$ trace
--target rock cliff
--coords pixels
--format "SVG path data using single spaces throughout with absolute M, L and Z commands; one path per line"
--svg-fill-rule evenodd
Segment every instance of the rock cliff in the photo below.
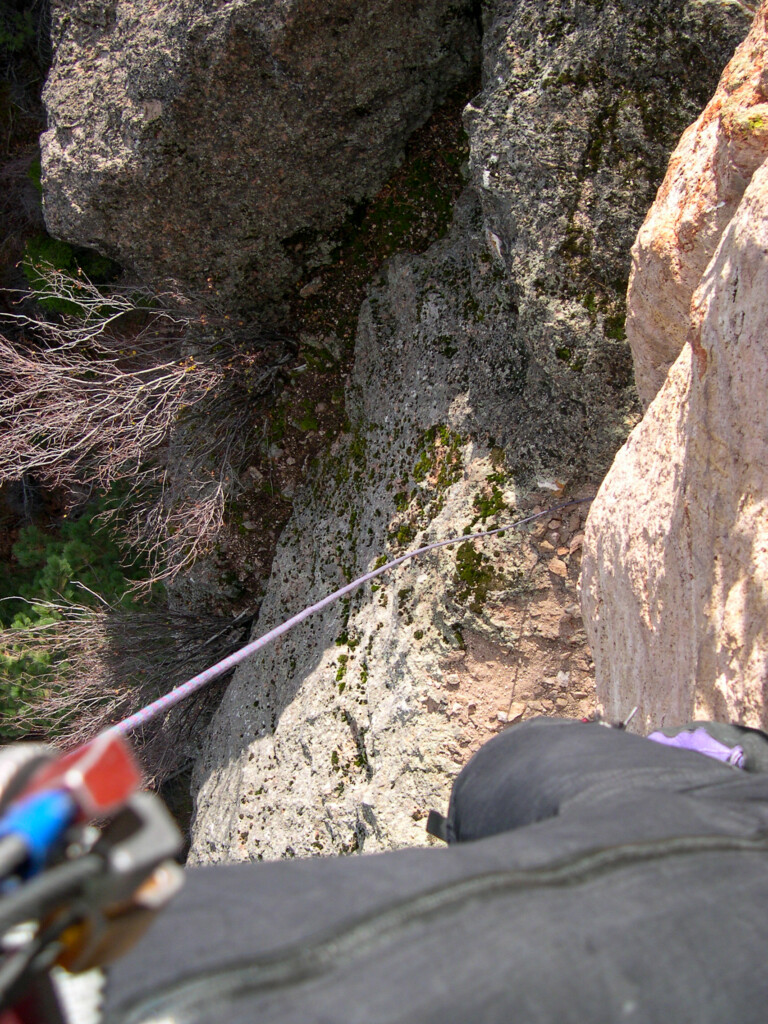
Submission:
M 470 0 L 424 0 L 416 4 L 385 0 L 340 0 L 319 4 L 308 0 L 160 1 L 148 4 L 142 0 L 54 2 L 54 61 L 44 94 L 49 126 L 41 141 L 46 222 L 52 235 L 106 253 L 159 287 L 170 278 L 188 293 L 217 292 L 224 303 L 241 307 L 263 306 L 277 298 L 311 265 L 327 259 L 329 246 L 321 238 L 365 198 L 375 192 L 401 160 L 404 142 L 452 87 L 468 78 L 477 62 L 478 30 Z
M 471 146 L 471 180 L 448 235 L 422 255 L 397 257 L 373 286 L 360 314 L 353 374 L 346 395 L 350 426 L 296 498 L 293 518 L 282 537 L 258 625 L 259 633 L 389 555 L 546 501 L 561 488 L 583 495 L 601 478 L 636 415 L 636 400 L 622 327 L 629 249 L 678 135 L 714 90 L 719 72 L 749 26 L 743 7 L 727 4 L 577 5 L 498 1 L 485 14 L 483 91 L 465 111 Z M 203 861 L 379 849 L 424 841 L 424 811 L 444 804 L 454 774 L 481 740 L 511 720 L 542 713 L 582 714 L 592 708 L 591 663 L 575 598 L 584 516 L 578 509 L 544 520 L 531 534 L 451 549 L 402 567 L 391 577 L 303 626 L 237 673 L 212 724 L 196 771 L 197 805 L 191 860 Z
M 645 416 L 617 457 L 590 512 L 583 572 L 583 607 L 595 658 L 598 692 L 610 715 L 621 715 L 637 703 L 639 730 L 696 716 L 733 720 L 750 725 L 768 726 L 765 685 L 768 656 L 765 598 L 768 568 L 768 482 L 764 468 L 767 437 L 764 406 L 768 360 L 765 340 L 768 264 L 768 171 L 763 112 L 767 4 L 762 3 L 749 38 L 729 68 L 702 120 L 685 134 L 657 203 L 640 236 L 631 299 L 637 334 L 666 340 L 671 354 L 685 330 L 688 339 Z M 652 299 L 664 267 L 681 268 L 662 289 L 657 308 Z M 714 252 L 697 280 L 695 272 L 705 262 L 708 245 Z
M 753 174 L 768 155 L 768 81 L 766 74 L 766 15 L 761 8 L 745 41 L 740 45 L 725 70 L 714 95 L 698 119 L 684 133 L 671 158 L 665 179 L 633 246 L 626 329 L 633 356 L 635 376 L 641 399 L 646 407 L 661 387 L 671 366 L 684 346 L 690 325 L 690 307 L 693 294 Z
M 701 110 L 725 64 L 749 28 L 750 16 L 740 4 L 656 1 L 639 5 L 621 2 L 577 5 L 526 0 L 489 5 L 483 43 L 483 91 L 466 111 L 474 181 L 481 197 L 485 224 L 514 284 L 518 314 L 515 330 L 528 360 L 524 389 L 506 396 L 507 415 L 515 424 L 511 455 L 516 471 L 530 474 L 548 438 L 548 460 L 557 463 L 566 449 L 577 461 L 572 470 L 602 475 L 627 428 L 627 415 L 635 408 L 628 398 L 632 377 L 624 329 L 629 247 L 662 179 L 670 154 L 684 126 Z
M 236 674 L 212 725 L 197 774 L 199 787 L 192 859 L 199 861 L 369 850 L 424 841 L 424 812 L 444 802 L 450 780 L 472 751 L 508 719 L 558 710 L 575 714 L 591 710 L 591 674 L 575 597 L 583 516 L 577 511 L 563 519 L 553 516 L 535 540 L 508 539 L 446 551 L 410 564 L 295 630 Z M 432 538 L 439 539 L 518 504 L 519 496 L 502 451 L 486 431 L 493 415 L 500 424 L 510 377 L 494 363 L 502 355 L 514 370 L 517 352 L 508 328 L 510 298 L 506 275 L 488 246 L 474 195 L 463 199 L 452 232 L 425 257 L 393 260 L 381 285 L 373 289 L 361 313 L 354 374 L 347 396 L 351 425 L 295 502 L 294 513 L 279 546 L 258 627 L 260 632 L 373 565 L 382 552 L 398 553 Z

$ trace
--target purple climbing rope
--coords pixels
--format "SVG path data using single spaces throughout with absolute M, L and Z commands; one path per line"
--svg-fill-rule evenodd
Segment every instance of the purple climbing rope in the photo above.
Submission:
M 368 582 L 408 560 L 449 545 L 488 537 L 509 530 L 515 529 L 537 519 L 569 507 L 593 501 L 593 497 L 575 499 L 531 515 L 506 526 L 434 542 L 403 555 L 370 572 L 365 574 L 296 614 L 260 637 L 118 723 L 108 728 L 105 732 L 116 732 L 124 735 L 145 724 L 156 716 L 165 712 L 237 665 L 306 619 Z

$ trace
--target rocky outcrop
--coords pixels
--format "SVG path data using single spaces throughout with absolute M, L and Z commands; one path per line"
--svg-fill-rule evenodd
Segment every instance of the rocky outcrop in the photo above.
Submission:
M 768 727 L 765 681 L 768 676 L 768 476 L 764 465 L 768 441 L 765 411 L 768 359 L 765 340 L 768 294 L 768 164 L 756 171 L 697 289 L 693 308 L 694 344 L 686 345 L 645 417 L 618 456 L 590 513 L 583 578 L 583 606 L 596 661 L 598 691 L 609 715 L 620 715 L 639 704 L 638 729 L 703 717 Z
M 768 582 L 768 475 L 764 469 L 768 438 L 764 408 L 768 363 L 765 335 L 768 293 L 768 162 L 757 167 L 695 288 L 686 319 L 668 296 L 690 291 L 694 272 L 733 198 L 723 183 L 739 183 L 754 161 L 761 134 L 761 106 L 729 105 L 729 95 L 739 95 L 734 69 L 742 68 L 746 99 L 755 98 L 765 75 L 765 21 L 768 3 L 762 3 L 750 36 L 729 68 L 709 110 L 715 110 L 709 126 L 698 123 L 704 157 L 698 182 L 680 164 L 680 153 L 696 151 L 695 133 L 686 132 L 660 194 L 659 209 L 643 228 L 631 298 L 643 300 L 630 314 L 641 332 L 662 266 L 679 268 L 678 281 L 662 289 L 658 317 L 647 326 L 651 337 L 671 322 L 676 338 L 684 324 L 688 340 L 645 416 L 615 460 L 589 515 L 582 585 L 583 607 L 595 656 L 598 692 L 610 716 L 623 715 L 637 703 L 639 730 L 701 716 L 765 727 L 768 723 L 765 688 L 768 654 L 765 596 Z M 677 217 L 662 217 L 663 208 L 675 210 L 674 191 L 680 194 Z M 747 145 L 743 133 L 753 119 L 756 141 Z M 711 197 L 723 196 L 720 211 Z
M 727 66 L 714 96 L 698 119 L 684 133 L 672 157 L 663 184 L 634 244 L 628 296 L 627 337 L 632 350 L 637 387 L 646 408 L 663 383 L 670 367 L 684 346 L 690 326 L 690 305 L 695 290 L 754 173 L 768 155 L 768 80 L 765 57 L 768 34 L 764 7 L 755 18 L 752 29 Z
M 389 0 L 337 0 L 319 5 L 311 0 L 215 2 L 112 0 L 106 4 L 80 1 L 54 4 L 54 60 L 44 95 L 49 127 L 42 137 L 43 182 L 47 228 L 56 237 L 98 249 L 145 276 L 156 286 L 171 278 L 192 294 L 218 292 L 221 300 L 241 306 L 261 306 L 281 295 L 305 268 L 328 257 L 319 237 L 338 225 L 355 204 L 374 193 L 401 160 L 404 141 L 454 85 L 466 80 L 476 65 L 479 35 L 470 0 L 427 0 L 416 5 Z
M 535 536 L 465 544 L 410 563 L 296 629 L 237 673 L 213 722 L 199 766 L 193 862 L 380 849 L 426 841 L 425 812 L 444 803 L 451 780 L 471 753 L 508 720 L 557 711 L 577 715 L 592 710 L 592 681 L 576 599 L 584 508 L 542 521 Z M 294 507 L 294 515 L 280 542 L 259 623 L 260 632 L 371 567 L 384 551 L 394 555 L 432 539 L 446 537 L 520 507 L 520 496 L 501 449 L 487 433 L 491 421 L 501 427 L 510 378 L 496 367 L 518 365 L 506 276 L 486 238 L 474 195 L 463 199 L 452 232 L 424 257 L 396 258 L 361 310 L 355 368 L 347 397 L 351 432 L 340 439 Z
M 484 89 L 466 110 L 474 180 L 479 188 L 487 227 L 516 287 L 517 329 L 529 360 L 519 402 L 510 394 L 506 411 L 515 424 L 513 457 L 518 473 L 528 473 L 548 434 L 552 461 L 564 448 L 576 454 L 576 471 L 602 474 L 625 436 L 635 407 L 628 399 L 632 373 L 624 334 L 625 302 L 630 246 L 661 181 L 671 152 L 684 128 L 707 101 L 724 66 L 748 31 L 751 16 L 739 3 L 658 1 L 640 4 L 611 0 L 597 4 L 552 3 L 547 0 L 492 4 L 484 35 Z
M 742 9 L 730 4 L 645 4 L 642 16 L 623 4 L 565 5 L 499 1 L 487 19 L 484 92 L 467 108 L 472 178 L 448 235 L 421 256 L 397 257 L 372 289 L 359 317 L 354 373 L 346 395 L 350 424 L 297 500 L 278 551 L 258 626 L 259 633 L 369 568 L 378 559 L 550 500 L 559 489 L 582 495 L 603 475 L 636 409 L 628 349 L 620 333 L 629 249 L 675 139 L 715 86 L 718 72 L 747 28 Z M 579 570 L 583 511 L 554 514 L 525 536 L 461 546 L 400 567 L 394 575 L 310 621 L 238 671 L 211 726 L 196 772 L 197 808 L 191 857 L 194 862 L 376 849 L 425 841 L 424 811 L 444 804 L 455 772 L 481 741 L 507 721 L 544 713 L 580 714 L 592 708 L 590 657 L 574 597 Z M 643 92 L 655 85 L 665 97 L 646 101 Z

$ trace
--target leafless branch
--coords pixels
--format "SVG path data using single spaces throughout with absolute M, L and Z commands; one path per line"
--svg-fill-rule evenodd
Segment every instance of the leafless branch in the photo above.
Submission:
M 247 448 L 253 399 L 272 390 L 279 373 L 275 350 L 246 351 L 238 343 L 238 327 L 210 311 L 194 313 L 190 303 L 176 295 L 152 296 L 137 289 L 103 293 L 83 275 L 72 277 L 52 267 L 39 266 L 38 300 L 64 300 L 79 312 L 49 316 L 21 312 L 3 317 L 14 327 L 15 341 L 0 336 L 0 482 L 17 479 L 29 473 L 75 495 L 87 484 L 106 490 L 118 481 L 130 481 L 130 495 L 115 512 L 137 554 L 147 555 L 152 569 L 150 582 L 173 577 L 208 548 L 221 525 L 226 501 L 238 490 L 238 471 Z
M 236 649 L 246 638 L 251 618 L 241 616 L 230 622 L 214 617 L 172 613 L 161 609 L 133 610 L 92 607 L 66 602 L 35 602 L 44 621 L 22 628 L 9 628 L 0 632 L 0 653 L 17 659 L 34 656 L 44 649 L 51 664 L 22 678 L 26 700 L 21 704 L 13 727 L 20 736 L 42 735 L 66 749 L 92 738 L 96 733 L 138 709 Z M 219 682 L 169 713 L 164 720 L 146 727 L 137 744 L 149 776 L 157 783 L 179 771 L 194 753 L 197 733 L 220 696 L 223 683 Z

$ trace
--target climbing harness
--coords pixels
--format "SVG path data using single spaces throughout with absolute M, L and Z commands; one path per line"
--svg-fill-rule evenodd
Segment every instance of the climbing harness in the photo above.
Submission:
M 94 740 L 61 757 L 54 749 L 32 744 L 0 750 L 0 1024 L 86 1024 L 80 1009 L 67 1014 L 64 995 L 65 978 L 98 968 L 118 956 L 138 938 L 154 915 L 181 886 L 181 870 L 175 861 L 183 845 L 181 834 L 158 796 L 140 791 L 141 774 L 128 746 L 127 735 L 219 677 L 303 621 L 403 562 L 446 546 L 486 538 L 519 527 L 559 511 L 591 501 L 591 497 L 561 503 L 504 526 L 433 542 L 377 567 L 305 609 L 144 708 L 103 731 Z

